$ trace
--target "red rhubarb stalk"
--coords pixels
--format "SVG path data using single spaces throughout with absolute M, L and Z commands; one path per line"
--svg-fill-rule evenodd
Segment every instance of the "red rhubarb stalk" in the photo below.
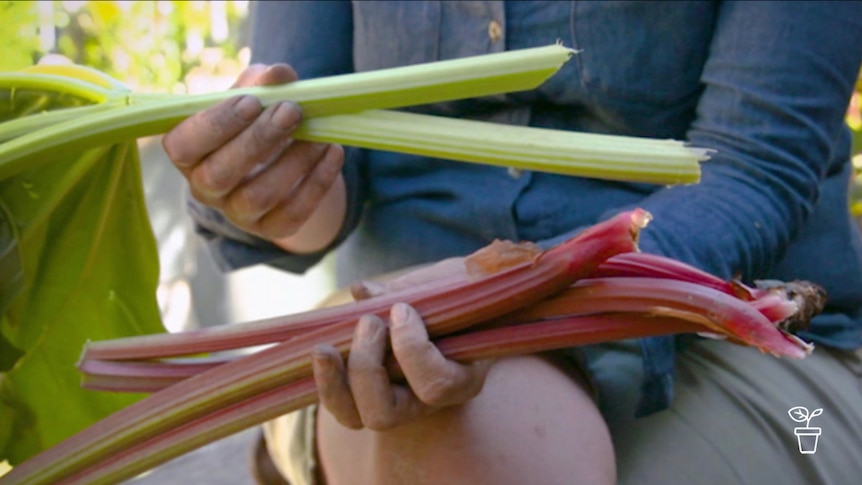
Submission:
M 678 260 L 654 254 L 634 252 L 626 254 L 621 254 L 608 259 L 598 269 L 594 276 L 595 277 L 634 276 L 670 279 L 700 284 L 737 297 L 744 300 L 756 299 L 760 294 L 759 290 L 747 286 L 736 280 L 727 281 Z
M 588 229 L 569 241 L 542 254 L 533 261 L 522 263 L 481 279 L 485 283 L 478 285 L 458 279 L 443 286 L 435 285 L 408 289 L 380 297 L 294 315 L 243 324 L 215 327 L 173 334 L 161 334 L 87 343 L 82 360 L 133 360 L 177 356 L 254 346 L 284 341 L 306 330 L 346 320 L 355 320 L 364 314 L 375 314 L 384 319 L 393 303 L 409 302 L 426 318 L 438 318 L 443 321 L 435 331 L 446 333 L 450 327 L 458 327 L 462 320 L 472 321 L 473 316 L 460 316 L 462 304 L 469 301 L 498 295 L 502 291 L 506 292 L 505 298 L 500 299 L 498 315 L 520 307 L 535 294 L 550 294 L 562 288 L 555 278 L 538 274 L 544 272 L 557 273 L 563 281 L 588 276 L 607 258 L 618 253 L 636 251 L 636 233 L 649 222 L 648 212 L 639 209 L 623 213 Z M 532 289 L 527 293 L 510 284 L 504 291 L 498 281 L 507 281 L 514 274 L 522 275 L 519 284 Z
M 307 377 L 270 390 L 207 415 L 189 421 L 153 438 L 140 442 L 120 453 L 116 454 L 58 482 L 57 485 L 92 485 L 117 483 L 126 480 L 190 451 L 222 438 L 285 414 L 318 402 L 314 378 Z
M 649 287 L 655 290 L 653 301 L 644 300 L 644 285 L 636 283 L 637 293 L 622 294 L 619 288 L 614 292 L 593 292 L 588 299 L 567 298 L 564 294 L 548 299 L 557 303 L 542 304 L 484 324 L 498 326 L 528 318 L 540 320 L 563 318 L 566 322 L 580 322 L 576 332 L 568 328 L 568 324 L 558 323 L 565 333 L 572 334 L 576 344 L 593 343 L 588 336 L 588 329 L 593 327 L 596 341 L 605 341 L 634 336 L 648 336 L 668 333 L 699 332 L 717 333 L 736 343 L 747 344 L 729 330 L 725 322 L 709 320 L 708 309 L 696 306 L 705 303 L 714 304 L 717 300 L 702 298 L 686 302 L 685 306 L 677 304 L 682 295 L 669 300 L 666 288 L 669 282 Z M 205 358 L 197 357 L 146 362 L 124 361 L 85 361 L 81 369 L 84 374 L 82 384 L 85 388 L 126 392 L 153 392 L 237 357 L 226 356 L 219 358 Z M 768 292 L 761 290 L 762 296 L 755 300 L 735 302 L 719 297 L 718 306 L 732 304 L 747 305 L 762 313 L 775 327 L 789 318 L 795 318 L 797 309 L 800 305 L 783 286 L 774 285 Z M 515 327 L 519 330 L 501 330 L 500 337 L 494 336 L 489 339 L 495 341 L 503 336 L 528 331 L 539 331 L 542 327 L 534 325 L 528 328 Z M 503 339 L 499 351 L 508 351 L 507 345 L 518 347 L 534 340 L 525 337 L 522 343 Z M 614 313 L 595 315 L 610 309 L 623 308 L 647 312 L 626 314 Z M 639 299 L 621 302 L 620 295 L 628 297 L 638 295 Z M 622 314 L 631 320 L 628 324 L 618 322 Z M 592 280 L 583 280 L 575 286 L 589 286 Z M 802 283 L 792 283 L 798 295 Z M 625 335 L 619 336 L 614 329 L 619 327 Z M 673 316 L 676 318 L 660 318 L 659 315 Z M 479 342 L 485 342 L 482 337 L 474 337 Z M 684 292 L 689 290 L 683 286 L 678 291 Z M 804 344 L 800 344 L 804 351 L 809 347 Z M 794 344 L 801 343 L 789 336 Z M 477 334 L 475 329 L 466 335 Z M 462 359 L 460 353 L 453 358 Z M 770 334 L 774 334 L 774 330 L 766 330 Z
M 225 356 L 218 358 L 210 358 L 194 357 L 164 361 L 113 361 L 87 360 L 79 363 L 79 369 L 82 373 L 81 387 L 92 390 L 120 392 L 136 392 L 151 393 L 160 390 L 184 379 L 211 369 L 228 362 L 236 360 L 240 356 Z
M 184 380 L 117 412 L 50 449 L 17 466 L 0 480 L 4 484 L 50 484 L 74 475 L 97 463 L 186 423 L 310 375 L 309 353 L 314 346 L 325 343 L 332 344 L 345 355 L 350 346 L 355 319 L 351 318 L 332 325 L 305 333 L 282 343 Z M 593 272 L 602 261 L 615 254 L 636 249 L 635 240 L 639 230 L 650 218 L 645 211 L 635 210 L 591 227 L 572 239 L 544 253 L 535 260 L 477 280 L 447 287 L 442 291 L 427 289 L 405 300 L 420 312 L 432 336 L 453 332 L 512 311 L 545 298 Z M 180 354 L 200 353 L 201 348 L 180 348 Z M 366 301 L 375 304 L 380 300 L 375 298 Z
M 598 315 L 568 316 L 533 322 L 473 331 L 461 335 L 445 337 L 434 341 L 442 353 L 452 359 L 464 362 L 515 355 L 623 339 L 685 333 L 715 331 L 714 327 L 679 318 L 649 315 L 637 313 L 609 313 Z M 155 392 L 220 364 L 212 361 L 202 364 L 196 363 L 197 358 L 189 358 L 186 362 L 164 363 L 153 362 L 143 368 L 138 362 L 112 362 L 103 367 L 92 369 L 93 375 L 87 375 L 82 383 L 83 387 L 95 390 L 109 390 L 117 392 Z M 221 360 L 222 364 L 242 358 L 238 355 Z
M 684 319 L 692 318 L 710 327 L 718 333 L 728 333 L 747 344 L 774 355 L 801 358 L 810 353 L 811 348 L 781 331 L 757 309 L 735 297 L 709 287 L 689 282 L 666 279 L 631 277 L 609 277 L 583 280 L 555 296 L 547 299 L 504 318 L 504 322 L 534 321 L 546 315 L 571 316 L 612 312 L 636 312 L 657 315 L 674 316 Z
M 64 484 L 111 483 L 132 477 L 183 453 L 215 440 L 317 402 L 317 396 L 312 377 L 306 377 L 185 423 L 158 436 L 139 443 L 60 482 Z M 671 318 L 619 313 L 610 315 L 575 317 L 480 331 L 440 339 L 435 343 L 447 357 L 465 362 L 538 352 L 617 339 L 633 338 L 703 330 L 703 326 L 690 322 Z
M 364 314 L 375 314 L 383 318 L 394 303 L 411 299 L 428 293 L 428 288 L 417 287 L 373 299 L 249 322 L 191 330 L 178 333 L 146 335 L 105 341 L 87 342 L 81 360 L 130 360 L 162 358 L 235 349 L 284 341 L 308 331 L 347 320 L 355 320 Z M 433 290 L 443 290 L 463 284 L 463 280 L 442 282 Z
M 610 314 L 570 317 L 472 332 L 440 339 L 434 343 L 448 358 L 465 362 L 533 353 L 581 345 L 617 340 L 702 331 L 708 329 L 700 324 L 671 317 L 651 316 L 638 313 L 610 313 Z M 124 452 L 76 474 L 67 483 L 108 483 L 131 477 L 191 449 L 201 446 L 206 443 L 316 402 L 317 397 L 312 378 L 305 378 L 188 422 L 159 436 L 133 446 Z M 394 375 L 398 375 L 397 365 L 391 365 Z
M 759 311 L 772 322 L 781 324 L 783 329 L 788 320 L 809 320 L 814 315 L 809 312 L 799 317 L 797 309 L 814 305 L 814 314 L 822 309 L 823 290 L 804 282 L 760 282 L 760 288 L 741 287 L 746 291 L 736 291 L 737 282 L 720 283 L 717 278 L 687 265 L 659 256 L 636 253 L 622 253 L 603 262 L 596 274 L 613 274 L 618 276 L 645 275 L 651 278 L 680 279 L 715 289 L 732 296 L 741 295 L 740 304 L 747 304 Z M 89 389 L 129 392 L 152 392 L 232 359 L 228 358 L 204 358 L 196 357 L 163 361 L 84 361 L 81 367 L 83 374 L 82 386 Z M 500 264 L 512 266 L 524 260 L 533 260 L 538 253 L 535 247 L 502 242 L 496 242 L 481 252 L 473 255 L 467 261 L 472 267 L 468 274 L 489 274 L 500 269 Z M 595 304 L 602 295 L 594 294 L 591 299 L 579 301 L 577 306 L 558 307 L 546 304 L 538 313 L 534 308 L 528 318 L 539 319 L 558 318 L 562 315 L 592 314 L 618 307 L 618 294 L 610 294 L 608 300 Z M 706 309 L 675 306 L 664 301 L 648 302 L 626 302 L 624 305 L 640 304 L 645 311 L 670 315 L 701 323 L 737 343 L 744 343 L 737 336 L 728 334 L 705 316 Z M 658 299 L 665 298 L 663 286 L 654 286 Z M 486 322 L 484 326 L 505 324 L 507 316 L 495 322 Z M 696 303 L 702 303 L 706 300 L 701 298 Z M 582 280 L 581 286 L 589 284 Z M 493 258 L 502 255 L 499 261 Z M 709 328 L 700 328 L 701 333 Z M 485 252 L 489 248 L 497 249 Z
M 728 282 L 718 277 L 677 260 L 654 254 L 637 252 L 639 253 L 621 254 L 610 258 L 600 265 L 593 277 L 634 276 L 664 278 L 690 282 L 712 287 L 718 290 L 733 294 L 730 290 Z
M 471 332 L 445 338 L 435 343 L 442 353 L 451 359 L 466 362 L 516 355 L 520 355 L 617 340 L 706 331 L 707 327 L 697 323 L 672 317 L 654 316 L 637 313 L 627 313 L 622 312 L 597 315 L 570 316 L 530 323 L 512 325 Z

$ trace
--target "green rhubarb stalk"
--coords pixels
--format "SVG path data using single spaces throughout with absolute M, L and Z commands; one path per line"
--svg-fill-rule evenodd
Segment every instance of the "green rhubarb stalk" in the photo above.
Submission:
M 124 90 L 111 92 L 103 79 L 87 93 L 85 80 L 42 74 L 29 81 L 37 88 L 44 78 L 60 85 L 68 79 L 81 87 L 71 91 L 100 104 L 26 117 L 0 125 L 0 169 L 0 179 L 41 161 L 54 149 L 79 150 L 99 143 L 165 132 L 182 119 L 232 95 L 249 94 L 259 97 L 264 105 L 287 98 L 302 105 L 306 122 L 294 135 L 300 139 L 336 143 L 478 163 L 606 179 L 662 184 L 693 183 L 700 179 L 700 162 L 708 158 L 706 150 L 690 148 L 680 142 L 523 127 L 387 111 L 373 108 L 398 107 L 533 88 L 549 77 L 572 52 L 560 46 L 544 47 L 371 72 L 300 81 L 282 86 L 246 88 L 198 96 L 131 94 Z M 27 77 L 13 72 L 11 82 L 26 82 Z M 95 75 L 87 70 L 82 78 L 91 80 Z M 44 89 L 61 87 L 46 83 Z
M 294 134 L 294 138 L 312 141 L 337 143 L 365 148 L 439 157 L 452 160 L 603 179 L 660 184 L 696 183 L 700 177 L 699 162 L 708 159 L 706 150 L 690 148 L 678 141 L 645 139 L 518 126 L 382 110 L 373 110 L 355 114 L 323 117 L 306 120 Z
M 80 119 L 96 113 L 108 111 L 124 105 L 124 101 L 111 99 L 102 103 L 55 110 L 32 114 L 4 122 L 0 126 L 0 144 L 42 129 L 46 127 Z
M 309 355 L 316 344 L 331 344 L 344 354 L 348 351 L 355 321 L 349 320 L 309 332 L 234 362 L 230 362 L 182 381 L 123 409 L 16 467 L 0 480 L 3 485 L 26 483 L 34 485 L 55 483 L 125 451 L 141 442 L 158 436 L 174 428 L 311 374 Z M 636 249 L 636 235 L 650 218 L 646 211 L 636 210 L 622 214 L 588 229 L 572 239 L 545 252 L 531 263 L 518 266 L 438 292 L 426 289 L 426 294 L 409 301 L 423 317 L 431 335 L 435 336 L 456 331 L 536 302 L 570 285 L 579 278 L 589 275 L 602 261 L 615 254 Z
M 50 92 L 59 95 L 66 95 L 83 100 L 90 103 L 101 103 L 106 101 L 116 94 L 106 86 L 95 83 L 90 80 L 86 80 L 52 74 L 28 72 L 8 72 L 0 74 L 0 90 L 9 90 L 17 95 L 25 94 L 29 91 L 40 92 Z
M 167 132 L 180 121 L 227 98 L 244 94 L 256 96 L 265 106 L 283 100 L 295 101 L 302 107 L 305 118 L 357 112 L 370 109 L 393 108 L 533 89 L 553 74 L 574 52 L 560 45 L 547 46 L 395 68 L 299 81 L 277 86 L 243 88 L 216 93 L 192 96 L 160 97 L 156 100 L 135 104 L 134 95 L 126 94 L 129 105 L 56 124 L 16 138 L 0 145 L 0 180 L 45 161 L 51 153 L 82 150 L 93 146 Z M 91 84 L 89 93 L 99 93 L 99 87 Z M 52 84 L 44 89 L 60 89 Z
M 52 76 L 83 82 L 89 85 L 87 89 L 93 92 L 99 92 L 104 96 L 114 96 L 120 93 L 127 93 L 131 91 L 128 86 L 101 71 L 87 66 L 76 64 L 37 64 L 9 74 L 13 75 L 18 74 L 30 74 Z M 61 92 L 69 92 L 70 87 L 62 84 L 51 89 L 52 91 Z M 14 83 L 12 87 L 30 86 L 29 81 L 25 79 L 22 84 Z

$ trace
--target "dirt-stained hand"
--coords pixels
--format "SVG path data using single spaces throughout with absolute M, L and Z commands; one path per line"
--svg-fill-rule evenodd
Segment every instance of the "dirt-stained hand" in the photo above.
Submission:
M 343 150 L 339 145 L 314 143 L 292 140 L 291 135 L 303 117 L 298 105 L 288 102 L 279 102 L 263 108 L 256 97 L 245 95 L 228 99 L 181 122 L 163 138 L 163 145 L 169 157 L 188 181 L 193 196 L 199 201 L 220 211 L 237 226 L 249 232 L 268 239 L 276 239 L 291 236 L 306 222 L 329 190 L 340 176 L 343 163 Z M 234 87 L 281 84 L 295 81 L 298 75 L 286 64 L 269 65 L 252 65 L 240 75 Z
M 346 366 L 333 346 L 318 346 L 313 350 L 312 363 L 321 403 L 343 425 L 353 429 L 368 428 L 374 430 L 384 430 L 392 428 L 446 406 L 461 404 L 475 397 L 483 386 L 491 361 L 482 361 L 465 365 L 446 359 L 429 339 L 424 323 L 415 309 L 403 302 L 392 306 L 389 326 L 380 318 L 370 315 L 362 317 L 358 322 Z M 385 363 L 387 343 L 391 343 L 391 349 L 405 376 L 406 383 L 394 382 L 390 379 Z

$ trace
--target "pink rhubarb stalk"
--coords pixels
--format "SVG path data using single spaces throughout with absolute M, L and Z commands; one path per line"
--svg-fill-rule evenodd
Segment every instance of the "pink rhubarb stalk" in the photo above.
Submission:
M 729 334 L 741 341 L 777 356 L 803 357 L 812 351 L 809 346 L 779 330 L 761 311 L 731 295 L 706 286 L 677 280 L 635 277 L 608 277 L 583 280 L 555 296 L 505 317 L 504 322 L 536 321 L 546 315 L 573 316 L 614 312 L 634 312 L 662 316 L 671 316 L 698 322 L 720 334 Z
M 187 422 L 160 435 L 134 445 L 124 451 L 85 469 L 58 483 L 67 484 L 112 483 L 139 474 L 188 450 L 317 402 L 316 389 L 312 378 L 306 377 Z M 617 339 L 633 338 L 703 330 L 702 325 L 672 318 L 619 313 L 599 316 L 575 317 L 480 331 L 440 339 L 435 343 L 447 357 L 465 362 L 544 351 Z
M 632 310 L 635 303 L 645 312 L 670 314 L 707 325 L 695 331 L 706 332 L 711 324 L 713 333 L 719 333 L 737 343 L 744 343 L 738 336 L 729 333 L 720 321 L 712 322 L 706 315 L 708 309 L 699 307 L 681 307 L 672 301 L 668 303 L 664 288 L 679 280 L 704 286 L 704 291 L 712 289 L 740 299 L 737 304 L 750 306 L 764 315 L 769 321 L 787 327 L 786 322 L 798 319 L 811 320 L 811 311 L 800 316 L 798 309 L 815 304 L 814 313 L 820 312 L 824 296 L 816 294 L 817 288 L 804 282 L 784 283 L 779 282 L 763 283 L 757 288 L 750 288 L 737 282 L 726 282 L 683 263 L 659 256 L 636 253 L 622 253 L 605 261 L 594 274 L 621 277 L 637 275 L 668 280 L 658 285 L 649 285 L 648 290 L 655 289 L 656 300 L 652 302 L 642 300 L 619 303 L 619 293 L 611 293 L 604 297 L 598 292 L 572 306 L 564 302 L 559 305 L 547 304 L 530 310 L 526 317 L 504 317 L 497 321 L 484 324 L 505 324 L 515 318 L 529 318 L 538 320 L 594 314 L 626 306 Z M 84 361 L 81 366 L 84 377 L 81 385 L 90 389 L 129 392 L 153 392 L 191 376 L 233 359 L 229 357 L 213 358 L 194 357 L 164 361 Z M 472 274 L 488 274 L 501 264 L 496 259 L 470 258 L 474 265 L 478 262 L 488 266 L 476 270 Z M 699 298 L 697 304 L 717 302 L 720 307 L 734 302 L 724 297 L 715 297 L 719 299 Z M 790 340 L 804 350 L 808 347 L 789 335 Z M 687 288 L 680 288 L 677 300 L 684 299 Z M 515 247 L 513 253 L 517 254 L 528 248 Z M 613 333 L 609 330 L 606 340 L 614 340 Z M 765 332 L 775 334 L 774 328 L 767 328 Z M 511 265 L 511 257 L 511 253 L 504 259 Z M 585 286 L 589 281 L 582 280 L 578 285 Z M 520 259 L 532 259 L 528 253 Z M 550 297 L 553 301 L 564 296 Z M 640 285 L 642 299 L 644 286 Z
M 681 281 L 686 281 L 713 288 L 726 293 L 736 295 L 732 283 L 680 261 L 654 254 L 635 252 L 617 255 L 602 263 L 593 277 L 597 278 L 604 277 L 634 276 L 671 279 Z
M 609 314 L 568 317 L 478 331 L 442 338 L 435 342 L 440 351 L 449 358 L 465 362 L 533 353 L 581 345 L 624 339 L 695 332 L 715 329 L 695 322 L 672 317 L 652 316 L 640 313 L 607 313 Z M 90 483 L 118 481 L 142 472 L 188 450 L 199 446 L 212 439 L 218 439 L 318 401 L 312 377 L 307 377 L 190 421 L 163 434 L 132 446 L 124 452 L 83 470 L 63 483 Z M 398 376 L 399 370 L 393 360 L 390 364 L 393 374 Z
M 333 325 L 305 333 L 236 361 L 227 363 L 184 380 L 119 411 L 16 467 L 0 480 L 2 484 L 53 484 L 127 451 L 142 442 L 153 439 L 187 423 L 311 375 L 309 356 L 312 348 L 319 344 L 332 344 L 344 354 L 348 351 L 355 323 L 355 313 Z M 571 285 L 575 281 L 592 273 L 601 262 L 618 253 L 636 250 L 636 235 L 650 218 L 645 211 L 635 210 L 591 227 L 572 239 L 542 254 L 532 262 L 521 264 L 480 279 L 448 286 L 442 289 L 406 292 L 400 296 L 420 312 L 432 336 L 454 332 L 536 302 Z M 387 298 L 374 298 L 361 303 L 382 305 L 375 313 L 388 311 L 389 303 L 379 303 Z M 189 347 L 187 342 L 177 348 L 180 355 L 198 353 L 203 349 Z M 123 358 L 107 351 L 108 357 L 90 354 L 89 358 Z M 150 350 L 126 358 L 152 357 Z M 150 339 L 143 347 L 152 348 Z M 132 344 L 127 350 L 138 348 Z
M 589 275 L 607 258 L 618 253 L 636 251 L 636 233 L 649 222 L 648 212 L 639 209 L 624 213 L 590 228 L 563 244 L 544 253 L 534 261 L 520 264 L 481 279 L 482 285 L 455 279 L 445 285 L 434 285 L 408 289 L 380 297 L 307 312 L 285 317 L 241 324 L 209 328 L 174 334 L 160 334 L 89 343 L 85 348 L 82 360 L 124 360 L 147 359 L 185 355 L 267 344 L 286 340 L 307 330 L 347 320 L 355 320 L 364 314 L 376 314 L 383 319 L 394 302 L 410 302 L 427 319 L 437 318 L 446 322 L 435 326 L 434 330 L 444 334 L 449 328 L 458 327 L 461 320 L 474 320 L 474 315 L 460 316 L 465 302 L 492 296 L 496 298 L 502 290 L 500 282 L 510 280 L 510 275 L 522 275 L 518 284 L 531 290 L 523 293 L 520 287 L 509 284 L 506 289 L 506 298 L 500 299 L 495 316 L 523 306 L 525 299 L 532 299 L 534 294 L 549 294 L 561 289 L 555 278 L 540 273 L 555 273 L 564 280 L 570 277 L 572 281 Z

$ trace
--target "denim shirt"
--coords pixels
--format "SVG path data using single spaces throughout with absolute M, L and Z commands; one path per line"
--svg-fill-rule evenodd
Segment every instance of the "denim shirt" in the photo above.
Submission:
M 831 295 L 828 306 L 802 338 L 842 349 L 862 347 L 862 239 L 848 212 L 847 190 L 852 171 L 849 161 L 850 137 L 842 118 L 862 60 L 862 8 L 851 2 L 585 2 L 501 1 L 469 2 L 412 1 L 404 2 L 264 2 L 254 5 L 252 51 L 253 62 L 288 62 L 304 79 L 551 44 L 559 41 L 580 51 L 557 74 L 533 91 L 411 108 L 417 112 L 560 129 L 679 140 L 717 151 L 703 166 L 700 184 L 669 187 L 568 177 L 349 148 L 344 171 L 348 187 L 349 211 L 345 227 L 330 249 L 338 248 L 337 271 L 340 284 L 411 265 L 469 253 L 497 238 L 535 241 L 547 247 L 623 210 L 642 206 L 655 217 L 641 235 L 640 250 L 676 258 L 724 278 L 810 280 L 823 285 Z M 193 202 L 189 205 L 201 231 L 225 269 L 263 263 L 301 273 L 325 254 L 291 255 L 228 224 L 220 214 Z M 672 394 L 675 338 L 642 339 L 645 375 L 639 413 L 645 414 L 668 407 Z

